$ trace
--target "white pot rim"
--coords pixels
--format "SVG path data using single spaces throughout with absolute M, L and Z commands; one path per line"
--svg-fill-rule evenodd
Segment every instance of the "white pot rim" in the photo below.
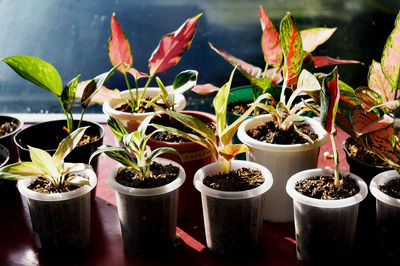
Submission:
M 85 185 L 75 190 L 67 192 L 50 194 L 40 193 L 32 190 L 28 188 L 28 187 L 35 178 L 30 178 L 19 180 L 17 184 L 18 189 L 21 194 L 27 198 L 39 201 L 60 201 L 67 200 L 79 197 L 88 193 L 96 186 L 97 182 L 97 177 L 95 173 L 92 169 L 86 169 L 81 172 L 89 177 L 89 181 L 90 185 Z M 69 163 L 65 163 L 67 167 L 68 166 L 73 164 Z
M 125 102 L 117 98 L 104 101 L 102 109 L 105 114 L 112 115 L 135 116 L 148 116 L 148 115 L 161 112 L 161 111 L 154 112 L 140 113 L 129 113 L 116 110 L 115 108 Z M 186 101 L 183 94 L 175 94 L 175 110 L 178 111 L 183 110 L 186 105 Z M 157 87 L 147 87 L 145 96 L 148 95 L 152 97 L 157 95 L 162 90 Z M 130 95 L 129 90 L 125 90 L 120 92 L 121 97 L 124 99 L 130 99 Z M 140 88 L 138 90 L 140 94 L 144 88 Z M 136 89 L 132 89 L 132 93 L 135 95 Z
M 291 177 L 288 181 L 286 185 L 286 190 L 290 197 L 294 200 L 306 205 L 315 207 L 324 208 L 341 208 L 350 206 L 355 205 L 359 203 L 366 197 L 368 193 L 368 189 L 366 184 L 364 180 L 354 174 L 341 171 L 340 172 L 341 175 L 346 175 L 353 179 L 355 179 L 359 187 L 360 191 L 356 194 L 348 198 L 335 200 L 325 200 L 313 198 L 304 195 L 295 190 L 295 183 L 299 180 L 305 179 L 312 176 L 323 175 L 332 175 L 335 171 L 332 169 L 309 169 L 297 173 Z
M 185 172 L 182 166 L 175 162 L 171 160 L 162 158 L 155 158 L 153 161 L 163 164 L 171 164 L 174 166 L 179 167 L 179 176 L 173 181 L 165 185 L 159 187 L 149 188 L 138 188 L 128 187 L 116 182 L 115 177 L 119 169 L 123 165 L 119 164 L 112 168 L 108 176 L 108 182 L 111 187 L 116 191 L 122 194 L 133 196 L 141 197 L 150 196 L 154 196 L 168 193 L 177 189 L 184 183 L 186 176 Z
M 400 207 L 400 199 L 395 198 L 386 194 L 379 189 L 379 186 L 384 184 L 388 181 L 396 178 L 400 178 L 400 177 L 399 173 L 395 170 L 389 170 L 391 171 L 386 171 L 381 173 L 377 175 L 371 180 L 370 185 L 370 190 L 372 195 L 377 199 L 389 205 L 397 207 Z
M 264 123 L 272 120 L 272 116 L 269 114 L 262 115 L 256 116 L 246 120 L 239 126 L 237 134 L 239 139 L 245 144 L 253 148 L 270 151 L 289 152 L 295 152 L 308 150 L 317 148 L 327 142 L 329 136 L 327 132 L 323 129 L 318 120 L 307 117 L 305 117 L 307 121 L 319 136 L 317 140 L 312 144 L 307 143 L 303 144 L 293 144 L 289 145 L 279 144 L 272 144 L 259 141 L 247 135 L 246 131 Z
M 221 191 L 213 189 L 208 187 L 203 184 L 203 180 L 207 175 L 217 174 L 220 170 L 222 166 L 219 162 L 212 163 L 202 167 L 195 174 L 193 182 L 197 190 L 206 195 L 211 197 L 231 200 L 244 199 L 256 197 L 261 195 L 268 191 L 271 187 L 273 183 L 273 178 L 271 172 L 265 167 L 257 163 L 253 162 L 238 160 L 231 160 L 232 169 L 236 169 L 240 168 L 245 167 L 249 168 L 253 170 L 260 170 L 265 180 L 263 184 L 255 188 L 249 190 L 241 191 Z

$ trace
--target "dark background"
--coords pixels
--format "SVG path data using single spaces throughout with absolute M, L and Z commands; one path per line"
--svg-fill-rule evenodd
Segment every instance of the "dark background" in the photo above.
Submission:
M 109 70 L 111 66 L 108 57 L 107 43 L 110 32 L 109 28 L 111 15 L 114 12 L 130 43 L 133 56 L 133 66 L 143 72 L 148 72 L 148 60 L 162 36 L 177 29 L 187 19 L 203 11 L 191 48 L 183 56 L 179 64 L 160 75 L 165 84 L 170 84 L 178 72 L 188 69 L 195 69 L 199 71 L 199 83 L 211 83 L 220 86 L 226 82 L 232 69 L 229 64 L 208 47 L 209 40 L 223 49 L 240 58 L 264 69 L 264 62 L 260 45 L 261 30 L 258 14 L 258 5 L 262 5 L 278 30 L 280 21 L 287 11 L 291 11 L 300 30 L 313 27 L 334 27 L 338 28 L 329 41 L 315 50 L 314 55 L 328 55 L 335 58 L 360 60 L 365 65 L 349 65 L 339 66 L 339 73 L 342 80 L 355 87 L 367 84 L 368 67 L 373 59 L 379 61 L 384 44 L 394 25 L 395 18 L 400 8 L 400 0 L 267 0 L 263 1 L 207 0 L 188 1 L 180 0 L 148 0 L 144 1 L 102 0 L 0 0 L 0 58 L 16 55 L 29 55 L 39 57 L 53 64 L 60 73 L 64 83 L 81 73 L 81 80 L 88 79 Z M 35 86 L 17 76 L 5 63 L 0 62 L 0 112 L 38 113 L 43 112 L 61 112 L 58 101 L 50 92 Z M 190 92 L 186 95 L 188 103 L 187 109 L 211 110 L 210 97 L 200 96 Z M 126 89 L 122 74 L 116 73 L 106 85 L 110 88 Z M 233 87 L 247 84 L 247 80 L 238 72 L 235 76 Z M 101 112 L 101 105 L 91 106 L 90 112 Z M 325 68 L 320 70 L 327 73 L 332 68 Z

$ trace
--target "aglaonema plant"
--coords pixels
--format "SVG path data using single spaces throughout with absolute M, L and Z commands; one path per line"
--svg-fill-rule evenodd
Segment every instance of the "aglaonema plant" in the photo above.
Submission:
M 162 130 L 156 130 L 145 136 L 146 128 L 152 116 L 148 116 L 141 124 L 137 131 L 129 133 L 126 130 L 115 118 L 111 117 L 107 120 L 107 123 L 117 140 L 121 142 L 124 146 L 123 147 L 101 146 L 91 156 L 90 160 L 100 153 L 104 153 L 112 159 L 133 170 L 141 180 L 151 177 L 150 165 L 157 156 L 166 153 L 170 153 L 178 155 L 181 159 L 181 155 L 175 149 L 168 147 L 164 147 L 158 148 L 152 151 L 146 148 L 146 144 L 152 135 Z
M 226 115 L 228 99 L 235 68 L 231 74 L 228 82 L 220 88 L 213 101 L 216 117 L 216 134 L 205 124 L 199 119 L 191 116 L 173 111 L 160 108 L 171 117 L 182 123 L 195 131 L 199 135 L 184 132 L 175 128 L 154 124 L 150 124 L 158 129 L 164 129 L 169 132 L 187 139 L 201 145 L 210 151 L 213 156 L 215 161 L 221 162 L 223 173 L 229 173 L 231 170 L 231 161 L 236 155 L 250 150 L 248 146 L 244 144 L 231 144 L 231 141 L 240 124 L 246 119 L 260 102 L 267 99 L 269 95 L 260 95 L 246 112 L 232 124 L 226 127 Z
M 133 60 L 130 45 L 116 18 L 115 14 L 112 15 L 111 22 L 111 36 L 108 43 L 108 53 L 110 61 L 113 66 L 118 66 L 118 71 L 124 75 L 126 85 L 130 95 L 130 101 L 119 97 L 115 97 L 124 101 L 130 108 L 132 112 L 137 112 L 144 99 L 145 94 L 147 89 L 154 77 L 156 77 L 157 82 L 162 91 L 153 101 L 160 99 L 169 107 L 173 108 L 174 104 L 174 95 L 179 94 L 191 89 L 196 85 L 197 77 L 197 71 L 189 70 L 181 72 L 176 78 L 172 87 L 165 87 L 157 76 L 155 75 L 166 71 L 180 61 L 184 52 L 189 49 L 196 30 L 198 20 L 202 14 L 201 13 L 187 20 L 176 31 L 163 36 L 159 44 L 152 54 L 148 62 L 149 69 L 148 73 L 144 73 L 132 67 Z M 147 77 L 147 81 L 141 93 L 139 93 L 139 85 L 138 80 Z M 135 79 L 135 88 L 133 90 L 128 78 L 128 73 Z M 112 95 L 112 93 L 103 93 L 103 95 Z M 105 99 L 98 99 L 99 103 Z
M 0 59 L 9 66 L 20 76 L 36 85 L 49 91 L 56 96 L 61 105 L 67 120 L 67 129 L 68 133 L 74 131 L 74 121 L 72 111 L 72 107 L 77 89 L 80 74 L 67 83 L 64 87 L 60 76 L 57 70 L 49 63 L 39 58 L 28 56 L 14 56 Z M 77 127 L 79 128 L 87 108 L 92 99 L 101 88 L 106 81 L 111 77 L 116 70 L 117 66 L 109 71 L 87 81 L 82 87 L 82 94 L 80 103 L 82 110 L 79 122 Z
M 47 180 L 57 189 L 62 187 L 69 183 L 73 185 L 84 185 L 89 184 L 89 180 L 86 178 L 81 176 L 79 173 L 86 169 L 92 169 L 90 165 L 79 163 L 66 166 L 64 162 L 65 157 L 77 146 L 87 127 L 81 127 L 70 133 L 59 145 L 53 156 L 43 150 L 29 146 L 29 150 L 31 159 L 31 162 L 21 162 L 8 165 L 0 169 L 0 178 L 8 180 L 18 180 L 33 177 L 41 176 Z
M 278 32 L 262 7 L 261 5 L 259 8 L 259 14 L 262 31 L 261 46 L 265 63 L 264 71 L 258 67 L 248 63 L 232 55 L 210 43 L 211 48 L 233 65 L 238 65 L 238 69 L 249 81 L 253 89 L 254 101 L 258 95 L 260 95 L 268 91 L 272 86 L 283 82 L 282 94 L 287 86 L 295 85 L 302 69 L 307 69 L 312 70 L 320 67 L 339 64 L 360 63 L 359 61 L 334 59 L 326 56 L 313 56 L 311 53 L 320 45 L 326 42 L 336 30 L 336 28 L 314 28 L 298 31 L 293 18 L 289 12 L 282 20 L 280 26 L 280 32 Z

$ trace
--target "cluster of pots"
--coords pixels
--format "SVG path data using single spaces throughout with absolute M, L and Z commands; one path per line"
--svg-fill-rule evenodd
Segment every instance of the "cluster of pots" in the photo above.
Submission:
M 367 183 L 355 174 L 345 173 L 351 178 L 355 180 L 359 187 L 359 192 L 350 198 L 329 201 L 309 198 L 294 190 L 295 181 L 318 175 L 332 175 L 332 170 L 317 169 L 319 149 L 328 139 L 328 135 L 316 120 L 309 118 L 307 120 L 319 137 L 313 144 L 280 145 L 263 143 L 248 136 L 245 132 L 272 119 L 270 115 L 261 115 L 245 120 L 238 129 L 238 140 L 248 145 L 252 150 L 246 154 L 246 160 L 232 160 L 232 169 L 245 167 L 260 170 L 266 181 L 260 186 L 250 190 L 235 192 L 218 191 L 203 185 L 203 179 L 218 172 L 220 168 L 219 163 L 213 162 L 210 154 L 196 143 L 174 144 L 151 140 L 149 144 L 152 149 L 167 145 L 175 148 L 182 153 L 183 161 L 178 158 L 158 159 L 161 164 L 170 163 L 180 168 L 180 176 L 174 181 L 161 187 L 146 189 L 133 188 L 124 186 L 115 181 L 118 165 L 109 172 L 108 183 L 115 190 L 122 234 L 125 249 L 132 253 L 146 256 L 163 255 L 171 250 L 175 241 L 177 217 L 183 215 L 192 216 L 201 215 L 202 207 L 207 246 L 212 252 L 225 256 L 234 257 L 239 255 L 254 256 L 261 252 L 262 225 L 264 220 L 272 222 L 294 222 L 296 235 L 296 245 L 297 256 L 300 260 L 311 264 L 323 261 L 327 253 L 345 255 L 351 253 L 354 245 L 359 205 L 368 194 Z M 84 186 L 74 191 L 50 195 L 37 193 L 27 188 L 31 180 L 18 181 L 18 189 L 27 199 L 38 251 L 42 254 L 58 254 L 54 251 L 60 248 L 71 250 L 76 253 L 89 247 L 90 239 L 90 194 L 96 184 L 97 160 L 92 163 L 94 170 L 87 170 L 86 174 L 89 178 L 91 186 Z M 395 171 L 389 171 L 377 175 L 370 183 L 370 191 L 376 199 L 378 231 L 383 243 L 395 243 L 400 231 L 396 223 L 400 215 L 400 201 L 381 192 L 377 187 L 390 179 L 399 178 Z M 20 131 L 22 123 L 13 137 L 18 148 L 21 160 L 27 160 L 26 145 L 34 146 L 54 152 L 55 147 L 48 142 L 54 139 L 55 128 L 62 128 L 64 121 L 52 121 L 31 126 Z M 102 144 L 104 131 L 101 125 L 90 122 L 84 123 L 90 126 L 91 133 L 100 136 L 97 142 L 81 146 L 68 156 L 66 161 L 88 163 L 90 155 Z M 116 103 L 105 103 L 103 109 L 106 114 L 115 115 L 118 120 L 127 120 L 125 126 L 132 132 L 137 125 L 130 125 L 128 121 L 136 121 L 135 113 L 123 119 L 105 109 Z M 204 121 L 216 121 L 213 116 L 204 112 L 186 111 L 186 113 L 196 116 Z M 389 256 L 395 256 L 399 245 L 389 247 L 383 244 Z M 13 158 L 4 147 L 3 136 L 0 140 L 0 153 L 7 157 Z

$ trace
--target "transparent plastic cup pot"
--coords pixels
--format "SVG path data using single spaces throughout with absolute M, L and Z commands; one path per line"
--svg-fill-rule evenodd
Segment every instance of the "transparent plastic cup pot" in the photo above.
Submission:
M 111 170 L 108 176 L 108 183 L 115 191 L 118 211 L 124 247 L 128 252 L 145 257 L 163 257 L 169 254 L 174 245 L 176 233 L 178 198 L 179 187 L 185 182 L 185 173 L 182 167 L 178 164 L 170 160 L 156 157 L 155 161 L 163 165 L 170 164 L 179 167 L 179 177 L 170 183 L 160 187 L 150 188 L 136 188 L 128 187 L 116 182 L 115 178 L 121 165 L 118 165 Z
M 257 255 L 261 253 L 261 240 L 262 232 L 264 196 L 271 187 L 273 183 L 273 179 L 270 171 L 261 165 L 252 162 L 232 160 L 232 169 L 243 168 L 249 168 L 253 170 L 260 170 L 266 181 L 258 187 L 249 190 L 236 192 L 220 191 L 208 187 L 203 184 L 203 179 L 208 176 L 221 172 L 221 165 L 218 163 L 213 163 L 199 169 L 196 173 L 194 179 L 194 185 L 201 194 L 204 222 L 207 246 L 210 251 L 219 255 L 227 257 L 241 257 Z
M 390 170 L 377 175 L 371 180 L 370 187 L 371 194 L 376 198 L 377 232 L 377 244 L 378 256 L 385 260 L 398 263 L 400 259 L 400 199 L 392 197 L 386 194 L 379 189 L 380 186 L 393 179 L 400 178 L 400 176 L 398 172 L 394 170 Z
M 328 135 L 317 120 L 306 117 L 307 121 L 319 137 L 313 144 L 293 144 L 289 145 L 271 144 L 259 141 L 249 136 L 246 131 L 250 130 L 264 124 L 273 119 L 271 115 L 267 114 L 254 117 L 243 122 L 238 130 L 238 136 L 240 140 L 251 148 L 251 152 L 246 153 L 247 160 L 261 164 L 270 170 L 274 178 L 274 185 L 265 197 L 264 212 L 264 220 L 272 222 L 293 222 L 293 206 L 291 198 L 285 192 L 286 182 L 292 175 L 300 171 L 317 167 L 319 151 L 320 146 L 324 144 L 328 139 Z
M 97 182 L 97 177 L 93 170 L 84 170 L 81 175 L 89 178 L 90 185 L 85 185 L 75 190 L 61 193 L 47 194 L 36 192 L 27 187 L 33 182 L 33 178 L 19 180 L 17 185 L 20 193 L 26 198 L 26 202 L 29 208 L 30 219 L 31 219 L 35 242 L 39 255 L 50 258 L 59 258 L 65 255 L 70 257 L 72 253 L 75 256 L 83 253 L 89 248 L 90 240 L 90 211 L 91 205 L 90 192 L 95 186 Z
M 355 180 L 359 187 L 359 192 L 348 198 L 336 200 L 325 200 L 313 198 L 304 195 L 295 190 L 295 185 L 297 181 L 306 179 L 313 176 L 326 176 L 333 175 L 333 169 L 310 169 L 298 173 L 292 176 L 287 182 L 286 191 L 293 200 L 294 210 L 294 220 L 296 239 L 296 246 L 297 258 L 305 263 L 314 265 L 333 264 L 341 265 L 351 260 L 351 256 L 354 244 L 359 203 L 366 197 L 368 190 L 366 183 L 359 177 L 350 173 L 340 172 L 341 176 L 347 176 Z

